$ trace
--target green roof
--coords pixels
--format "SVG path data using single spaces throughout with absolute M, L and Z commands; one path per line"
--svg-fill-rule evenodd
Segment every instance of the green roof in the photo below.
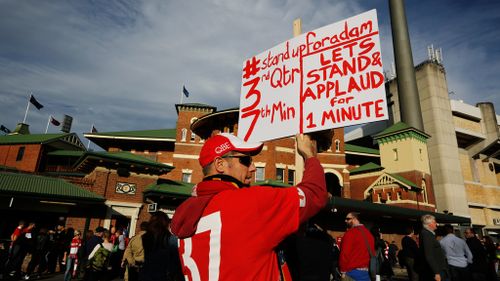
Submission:
M 405 130 L 411 129 L 412 127 L 403 122 L 399 122 L 387 128 L 378 134 L 376 135 L 385 135 L 394 133 Z
M 264 186 L 281 187 L 288 187 L 293 186 L 278 180 L 268 179 L 262 181 L 258 181 L 252 184 L 252 186 Z
M 0 145 L 25 144 L 39 144 L 48 145 L 54 148 L 64 150 L 85 150 L 85 147 L 79 138 L 76 133 L 60 133 L 56 134 L 12 134 L 8 135 L 0 136 Z
M 384 169 L 384 168 L 372 162 L 370 162 L 368 163 L 363 165 L 352 170 L 350 170 L 350 173 L 351 175 L 363 173 L 371 171 L 379 171 Z
M 46 154 L 52 156 L 58 156 L 75 157 L 81 157 L 85 152 L 86 151 L 81 151 L 63 150 L 55 150 L 57 151 L 53 151 Z
M 173 168 L 172 166 L 164 164 L 157 162 L 145 157 L 125 151 L 113 152 L 104 152 L 100 151 L 102 152 L 88 152 L 86 153 L 90 156 L 96 156 L 110 159 L 126 161 L 161 167 L 169 168 Z
M 111 132 L 107 132 L 91 133 L 85 134 L 86 137 L 101 136 L 122 137 L 127 138 L 125 137 L 136 138 L 151 138 L 176 139 L 176 129 L 174 128 L 172 129 L 167 129 L 147 130 L 127 131 Z
M 86 190 L 79 186 L 72 184 L 61 179 L 26 174 L 8 173 L 0 173 L 0 190 L 2 195 L 13 194 L 32 196 L 45 197 L 49 199 L 55 199 L 53 198 L 81 201 L 81 200 L 90 201 L 105 201 L 105 198 L 90 191 Z
M 64 136 L 68 135 L 70 134 L 63 133 L 59 133 L 57 134 L 33 134 L 21 135 L 23 134 L 8 135 L 0 136 L 0 144 L 39 144 L 46 143 L 52 141 L 57 140 Z
M 345 143 L 344 148 L 347 153 L 347 151 L 352 152 L 358 153 L 371 154 L 378 155 L 380 154 L 379 150 L 361 146 Z
M 407 124 L 403 122 L 399 122 L 387 128 L 381 132 L 374 136 L 375 139 L 384 137 L 390 135 L 407 131 L 412 131 L 427 138 L 431 137 L 430 136 L 424 132 L 412 127 Z
M 148 158 L 125 151 L 120 151 L 118 152 L 87 152 L 79 159 L 75 165 L 79 170 L 84 170 L 88 171 L 92 170 L 95 166 L 104 165 L 104 162 L 107 162 L 116 167 L 116 163 L 122 164 L 129 165 L 130 170 L 143 172 L 147 170 L 152 171 L 156 171 L 161 174 L 168 172 L 175 168 L 172 166 L 154 161 Z
M 155 183 L 150 185 L 145 188 L 144 193 L 156 193 L 179 196 L 190 197 L 191 195 L 194 184 L 190 183 L 183 182 L 170 180 L 166 179 L 160 179 Z
M 418 185 L 407 179 L 397 174 L 391 174 L 389 173 L 387 174 L 399 181 L 403 184 L 410 187 L 413 187 L 413 189 L 417 189 L 418 190 L 422 188 L 418 186 Z

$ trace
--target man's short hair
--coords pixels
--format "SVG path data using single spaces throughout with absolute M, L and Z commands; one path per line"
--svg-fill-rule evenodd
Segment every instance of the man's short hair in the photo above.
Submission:
M 434 220 L 435 222 L 435 217 L 433 215 L 427 214 L 421 217 L 422 224 L 425 226 L 426 226 L 433 222 Z
M 445 223 L 444 228 L 446 234 L 454 233 L 454 229 L 452 225 L 450 224 L 446 224 Z
M 359 222 L 360 218 L 360 215 L 362 215 L 358 212 L 350 212 L 349 214 L 354 218 L 356 218 Z
M 409 226 L 405 228 L 405 233 L 406 235 L 413 234 L 414 232 L 414 231 L 413 227 Z
M 104 228 L 100 226 L 98 226 L 95 230 L 96 233 L 100 233 L 104 232 L 105 228 Z
M 476 235 L 476 233 L 474 229 L 472 228 L 466 228 L 466 231 L 470 231 L 472 234 Z

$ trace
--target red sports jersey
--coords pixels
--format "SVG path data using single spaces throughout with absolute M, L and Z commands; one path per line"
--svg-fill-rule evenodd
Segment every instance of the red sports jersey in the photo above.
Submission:
M 299 217 L 299 196 L 296 188 L 279 189 L 279 190 L 268 187 L 251 187 L 253 188 L 229 190 L 216 195 L 206 207 L 200 220 L 195 235 L 189 238 L 180 240 L 180 252 L 184 273 L 191 281 L 206 280 L 279 280 L 279 272 L 276 254 L 273 250 L 285 237 L 298 229 Z
M 277 256 L 274 250 L 281 241 L 298 229 L 299 224 L 320 210 L 327 198 L 323 170 L 317 158 L 311 158 L 306 161 L 304 179 L 297 187 L 285 188 L 258 187 L 238 188 L 234 183 L 223 180 L 205 180 L 196 186 L 196 197 L 189 199 L 178 207 L 172 221 L 172 230 L 179 238 L 179 251 L 186 280 L 194 281 L 239 280 L 251 280 L 276 281 L 280 280 L 280 275 Z

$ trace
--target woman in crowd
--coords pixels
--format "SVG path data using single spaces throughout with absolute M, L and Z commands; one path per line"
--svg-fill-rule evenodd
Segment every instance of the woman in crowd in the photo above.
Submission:
M 69 250 L 69 254 L 67 254 L 66 263 L 66 270 L 64 276 L 64 281 L 69 281 L 72 277 L 76 277 L 77 270 L 79 262 L 78 261 L 78 254 L 80 249 L 82 245 L 81 233 L 78 229 L 74 231 L 74 236 L 71 241 Z
M 156 212 L 151 217 L 148 223 L 148 227 L 146 233 L 142 235 L 142 240 L 144 251 L 144 263 L 139 273 L 139 280 L 144 281 L 164 281 L 179 280 L 180 264 L 177 252 L 177 248 L 170 246 L 169 242 L 171 234 L 169 231 L 169 227 L 170 221 L 166 214 L 162 212 Z

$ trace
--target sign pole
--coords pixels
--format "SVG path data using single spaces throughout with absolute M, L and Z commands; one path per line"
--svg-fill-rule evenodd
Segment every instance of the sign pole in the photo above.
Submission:
M 295 143 L 295 183 L 298 183 L 302 181 L 303 174 L 304 170 L 304 161 L 300 155 L 298 154 L 297 143 Z M 293 36 L 295 37 L 299 36 L 302 32 L 301 24 L 301 20 L 302 19 L 298 18 L 293 21 Z

